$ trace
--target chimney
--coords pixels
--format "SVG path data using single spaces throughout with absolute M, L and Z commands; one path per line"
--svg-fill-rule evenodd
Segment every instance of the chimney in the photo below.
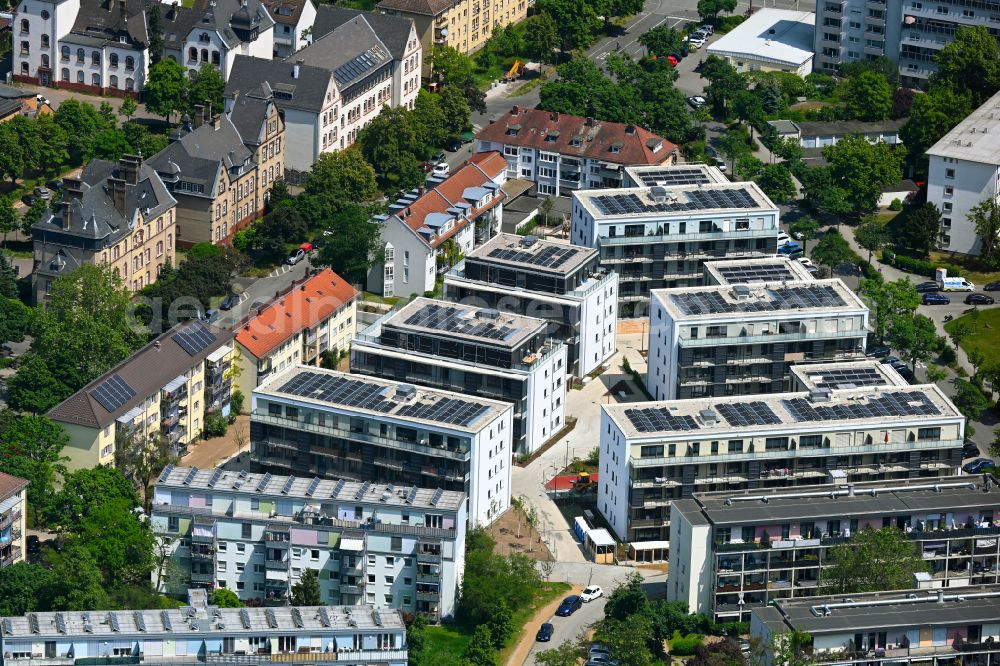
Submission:
M 560 115 L 558 112 L 554 112 L 550 114 L 550 119 L 554 122 L 558 122 L 560 117 Z
M 235 106 L 240 94 L 240 90 L 234 90 L 231 95 L 231 97 L 226 99 L 224 107 L 226 113 L 231 113 Z
M 114 203 L 116 210 L 125 218 L 129 217 L 126 213 L 126 183 L 124 179 L 112 176 L 107 179 L 109 191 Z
M 142 158 L 134 155 L 125 155 L 120 160 L 119 164 L 124 176 L 124 182 L 128 185 L 134 186 L 138 184 L 139 172 L 142 162 Z
M 293 79 L 298 79 L 300 74 L 300 67 L 304 64 L 304 60 L 298 59 L 293 67 L 293 74 L 292 72 Z
M 201 104 L 194 104 L 194 112 L 193 125 L 194 129 L 201 127 L 204 122 L 205 118 L 205 107 Z
M 64 188 L 64 192 L 63 196 L 64 200 L 79 200 L 82 198 L 83 190 L 83 181 L 79 178 L 70 178 L 68 177 L 63 179 Z
M 511 115 L 517 116 L 518 115 L 520 110 L 518 105 L 514 105 L 512 108 Z

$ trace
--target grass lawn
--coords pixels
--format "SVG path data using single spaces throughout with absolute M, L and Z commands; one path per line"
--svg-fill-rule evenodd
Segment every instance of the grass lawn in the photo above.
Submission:
M 422 663 L 431 666 L 457 666 L 461 661 L 461 657 L 471 639 L 474 628 L 460 622 L 451 625 L 433 626 L 427 627 L 425 633 L 426 646 Z M 532 618 L 537 609 L 544 606 L 563 595 L 572 588 L 569 584 L 561 582 L 548 582 L 543 584 L 533 604 L 520 610 L 514 614 L 513 621 L 518 630 L 497 657 L 497 664 L 505 664 L 518 643 L 523 626 Z
M 975 332 L 971 334 L 961 342 L 961 346 L 967 353 L 973 349 L 977 349 L 982 352 L 988 362 L 995 362 L 1000 361 L 1000 309 L 984 309 L 979 312 L 978 322 L 975 326 Z M 960 322 L 965 322 L 970 328 L 974 327 L 971 315 L 965 315 L 945 324 L 945 330 L 950 333 Z
M 962 267 L 964 277 L 980 287 L 989 282 L 1000 280 L 1000 271 L 991 270 L 979 263 L 975 257 L 968 256 L 936 251 L 930 251 L 930 257 L 932 261 L 937 261 L 951 263 Z

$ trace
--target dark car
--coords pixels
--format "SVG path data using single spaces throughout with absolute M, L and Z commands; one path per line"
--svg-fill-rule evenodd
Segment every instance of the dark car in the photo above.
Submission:
M 994 467 L 995 463 L 990 459 L 983 458 L 979 458 L 962 466 L 962 468 L 966 473 L 973 474 L 981 473 L 984 469 Z
M 31 194 L 26 194 L 20 199 L 24 204 L 29 207 L 33 205 L 37 200 L 39 198 Z
M 884 358 L 888 356 L 891 352 L 890 348 L 886 346 L 878 346 L 870 348 L 866 351 L 866 357 L 873 358 Z
M 41 549 L 39 537 L 36 535 L 28 535 L 27 540 L 27 549 L 28 553 L 35 554 L 39 553 Z
M 236 306 L 239 302 L 239 296 L 234 293 L 229 293 L 223 300 L 219 305 L 219 309 L 226 311 L 231 309 Z
M 925 305 L 943 305 L 950 304 L 950 299 L 947 297 L 939 293 L 925 293 L 922 297 L 922 303 Z
M 983 288 L 984 291 L 1000 291 L 1000 281 L 995 281 L 986 284 Z
M 571 615 L 582 607 L 582 601 L 578 595 L 570 595 L 564 599 L 562 603 L 557 610 L 555 614 L 561 617 L 567 617 Z
M 967 441 L 963 445 L 963 458 L 969 458 L 976 457 L 980 455 L 980 451 L 978 447 L 975 443 Z
M 554 629 L 553 625 L 550 623 L 543 623 L 540 627 L 536 635 L 536 641 L 541 642 L 549 642 L 552 637 Z
M 463 143 L 461 139 L 456 137 L 448 140 L 445 144 L 445 150 L 452 152 L 456 152 L 461 149 Z
M 995 303 L 995 299 L 987 294 L 975 293 L 969 293 L 964 300 L 965 304 L 984 305 L 991 305 Z
M 47 182 L 46 185 L 49 189 L 58 192 L 64 190 L 64 185 L 61 179 L 52 179 Z
M 935 282 L 924 282 L 916 285 L 916 291 L 919 293 L 935 293 L 940 291 L 940 286 Z

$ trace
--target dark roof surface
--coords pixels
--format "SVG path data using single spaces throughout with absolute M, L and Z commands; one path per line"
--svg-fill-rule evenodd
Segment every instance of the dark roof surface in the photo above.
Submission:
M 274 102 L 280 108 L 292 108 L 315 112 L 320 112 L 325 102 L 326 92 L 330 83 L 331 71 L 326 66 L 300 65 L 298 79 L 293 76 L 294 61 L 270 60 L 241 55 L 237 55 L 230 73 L 224 95 L 231 99 L 236 92 L 244 93 L 256 89 L 265 81 L 274 91 Z
M 269 85 L 265 82 L 262 87 L 243 95 L 239 96 L 233 105 L 229 115 L 230 120 L 245 144 L 258 145 L 262 125 L 265 123 L 271 108 L 270 89 Z
M 227 115 L 223 114 L 213 123 L 206 124 L 184 134 L 150 159 L 149 164 L 161 174 L 172 173 L 179 174 L 180 180 L 204 185 L 204 192 L 191 194 L 202 194 L 213 199 L 215 195 L 215 187 L 220 168 L 229 169 L 253 159 L 254 155 L 244 144 L 241 135 Z
M 141 48 L 148 44 L 148 37 L 145 16 L 146 1 L 124 3 L 119 0 L 84 0 L 81 5 L 72 29 L 73 33 L 115 42 L 119 42 L 119 37 L 127 36 L 131 42 Z
M 307 47 L 286 58 L 286 62 L 304 61 L 306 64 L 326 68 L 332 71 L 339 87 L 345 89 L 360 81 L 378 69 L 392 63 L 393 57 L 387 46 L 379 38 L 374 29 L 364 15 L 358 15 L 337 27 Z
M 830 134 L 860 134 L 882 132 L 896 132 L 904 125 L 907 118 L 874 122 L 854 121 L 819 121 L 797 122 L 799 128 L 803 137 Z
M 447 10 L 453 4 L 453 0 L 383 0 L 377 4 L 377 8 L 381 10 L 391 10 L 419 14 L 424 15 L 435 16 Z
M 300 20 L 306 4 L 311 2 L 311 0 L 262 0 L 276 23 L 296 26 Z
M 317 10 L 317 15 L 313 27 L 313 39 L 318 40 L 342 25 L 357 17 L 362 17 L 374 30 L 378 37 L 389 49 L 395 59 L 402 59 L 406 51 L 406 46 L 409 39 L 412 27 L 412 19 L 389 15 L 362 11 L 340 6 L 321 5 Z

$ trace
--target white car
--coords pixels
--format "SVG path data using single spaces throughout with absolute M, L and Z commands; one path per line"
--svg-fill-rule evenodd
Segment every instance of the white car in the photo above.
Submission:
M 796 240 L 803 240 L 804 238 L 804 234 L 800 231 L 795 231 L 790 235 Z
M 777 244 L 779 248 L 791 242 L 791 238 L 788 234 L 784 232 L 780 232 L 777 237 Z
M 697 109 L 705 106 L 707 102 L 705 98 L 701 96 L 692 96 L 687 98 L 687 102 L 692 108 Z
M 697 49 L 702 47 L 706 43 L 706 38 L 704 34 L 698 33 L 690 35 L 687 39 L 688 44 L 692 47 Z
M 588 586 L 580 595 L 580 597 L 583 602 L 590 602 L 603 596 L 603 589 L 599 586 Z
M 805 257 L 800 257 L 795 259 L 801 264 L 811 273 L 818 271 L 818 267 L 809 259 Z
M 709 24 L 705 24 L 697 27 L 696 31 L 701 32 L 707 36 L 711 36 L 714 32 L 714 26 Z
M 449 175 L 450 171 L 450 166 L 445 162 L 440 162 L 433 167 L 432 175 L 437 176 L 445 176 Z

